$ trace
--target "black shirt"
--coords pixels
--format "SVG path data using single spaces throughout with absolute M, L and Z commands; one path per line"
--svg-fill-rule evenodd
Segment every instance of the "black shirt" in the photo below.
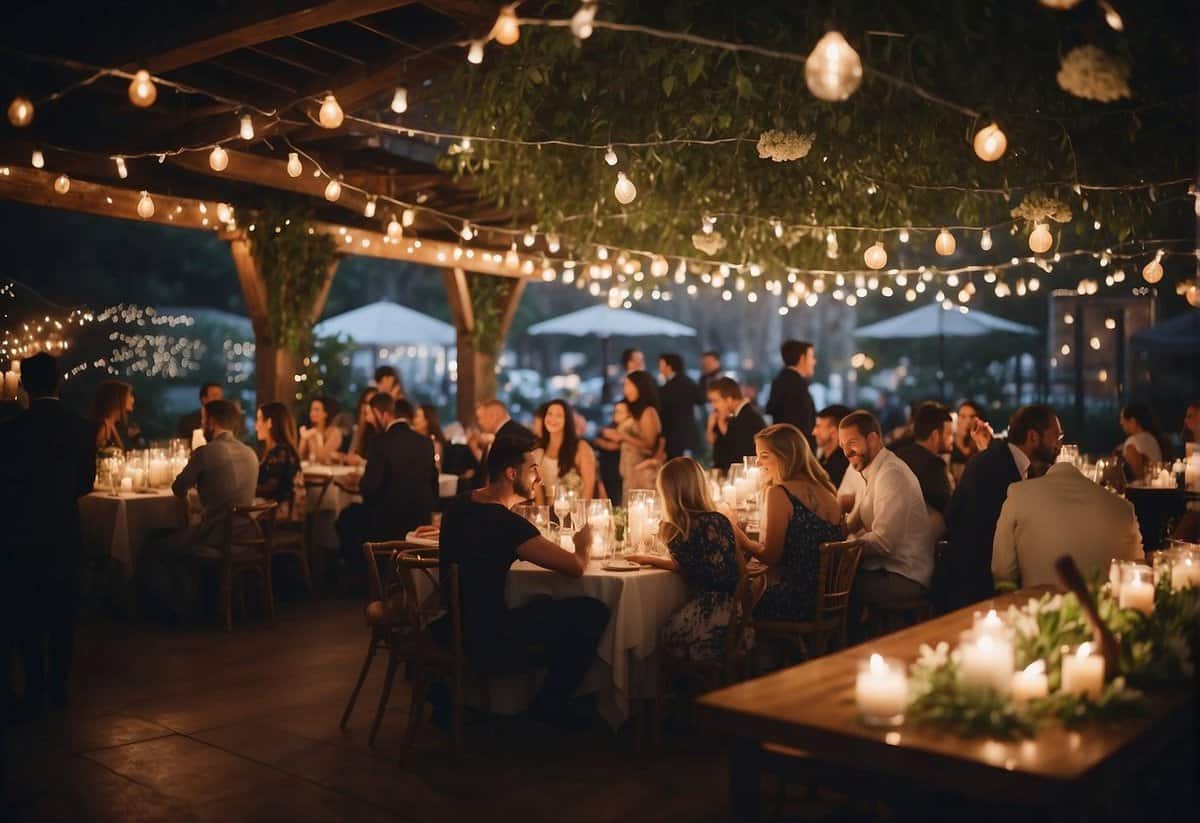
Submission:
M 951 495 L 950 483 L 946 465 L 943 460 L 933 454 L 910 438 L 906 438 L 893 444 L 892 449 L 895 454 L 908 465 L 919 481 L 924 499 L 927 505 L 941 513 L 945 514 Z
M 816 421 L 816 410 L 810 394 L 808 380 L 790 367 L 784 367 L 772 382 L 766 413 L 771 415 L 774 423 L 788 423 L 797 427 L 809 441 L 810 446 L 814 445 L 812 432 Z
M 516 559 L 518 546 L 539 535 L 538 529 L 522 517 L 496 503 L 478 503 L 468 493 L 455 499 L 444 514 L 441 526 L 439 563 L 443 597 L 449 598 L 449 565 L 459 563 L 460 602 L 462 611 L 464 644 L 468 651 L 485 643 L 502 627 L 506 614 L 505 591 L 507 572 Z
M 824 468 L 835 488 L 839 488 L 848 468 L 848 459 L 840 447 L 835 447 L 830 455 L 822 456 L 819 461 L 823 469 Z

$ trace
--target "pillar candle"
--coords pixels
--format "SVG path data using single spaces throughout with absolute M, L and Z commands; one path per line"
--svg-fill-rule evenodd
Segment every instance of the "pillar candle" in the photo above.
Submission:
M 128 476 L 121 479 L 120 488 L 122 492 L 131 492 L 133 489 L 133 480 Z
M 1023 670 L 1013 674 L 1011 688 L 1012 698 L 1019 704 L 1023 704 L 1033 700 L 1046 698 L 1048 694 L 1048 678 L 1044 661 L 1038 660 L 1028 666 Z
M 960 646 L 961 656 L 959 676 L 964 684 L 981 688 L 990 688 L 1002 694 L 1007 693 L 1011 687 L 1014 667 L 1014 655 L 1011 643 L 1004 636 L 985 633 Z
M 856 682 L 856 702 L 859 711 L 865 721 L 872 724 L 892 725 L 901 719 L 908 700 L 908 689 L 907 676 L 902 665 L 895 661 L 889 661 L 877 654 L 873 654 L 860 667 Z
M 633 548 L 637 549 L 646 535 L 648 516 L 647 506 L 643 503 L 637 502 L 630 506 L 628 516 L 629 543 Z
M 735 484 L 727 483 L 722 486 L 722 498 L 727 505 L 735 508 L 737 504 L 737 497 Z
M 1178 591 L 1189 586 L 1200 586 L 1200 562 L 1190 555 L 1177 558 L 1171 568 L 1171 591 Z
M 1154 611 L 1154 587 L 1152 582 L 1146 579 L 1140 574 L 1136 572 L 1123 580 L 1119 596 L 1119 606 L 1123 609 L 1132 609 L 1148 615 Z
M 1097 699 L 1102 693 L 1105 673 L 1104 656 L 1092 654 L 1092 643 L 1084 643 L 1073 653 L 1064 653 L 1062 659 L 1062 681 L 1061 688 L 1064 693 L 1084 695 Z

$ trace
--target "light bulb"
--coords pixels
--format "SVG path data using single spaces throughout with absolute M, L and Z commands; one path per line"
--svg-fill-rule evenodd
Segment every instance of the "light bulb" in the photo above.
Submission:
M 999 159 L 1005 153 L 1007 146 L 1007 137 L 997 124 L 993 122 L 981 129 L 975 134 L 973 144 L 974 150 L 978 157 L 987 162 L 993 162 Z
M 469 241 L 473 239 L 474 235 L 470 226 L 469 223 L 464 221 L 462 228 L 460 232 L 460 237 L 465 241 Z
M 375 198 L 368 198 L 365 204 L 363 213 L 365 218 L 374 218 L 376 211 L 376 202 Z
M 128 95 L 132 104 L 138 107 L 145 108 L 153 105 L 157 96 L 157 89 L 148 71 L 142 68 L 136 72 L 128 88 Z
M 288 156 L 287 166 L 286 166 L 288 175 L 293 178 L 297 178 L 302 174 L 303 168 L 299 156 L 297 152 L 290 152 Z
M 492 37 L 499 43 L 507 46 L 515 44 L 519 40 L 520 32 L 517 15 L 513 6 L 505 6 L 500 11 L 491 33 Z
M 240 125 L 239 134 L 241 138 L 248 141 L 253 139 L 255 134 L 252 119 L 249 114 L 243 114 L 240 119 Z
M 1185 289 L 1184 296 L 1189 305 L 1196 308 L 1200 308 L 1200 284 L 1194 284 Z
M 520 260 L 519 256 L 516 250 L 516 244 L 514 243 L 504 255 L 504 264 L 507 268 L 514 269 L 518 267 Z
M 536 241 L 536 237 L 532 230 L 524 233 L 522 240 L 523 245 L 528 248 L 533 246 Z
M 343 112 L 341 108 L 333 94 L 327 94 L 323 100 L 319 110 L 318 120 L 321 126 L 328 129 L 334 129 L 338 128 L 342 125 L 344 117 Z
M 397 114 L 401 114 L 407 111 L 408 107 L 407 90 L 405 86 L 398 86 L 395 90 L 391 105 L 391 110 Z
M 859 56 L 840 33 L 832 31 L 823 36 L 805 62 L 806 82 L 811 93 L 819 99 L 835 102 L 847 99 L 860 85 L 862 77 L 862 65 Z
M 401 220 L 403 227 L 411 227 L 415 221 L 415 210 L 407 207 L 402 213 Z
M 650 269 L 651 274 L 655 277 L 665 277 L 669 271 L 669 264 L 665 257 L 659 255 L 654 257 Z
M 341 185 L 337 179 L 330 179 L 324 191 L 324 196 L 327 201 L 333 202 L 338 200 L 341 194 Z
M 468 51 L 467 59 L 469 63 L 477 65 L 482 63 L 484 54 L 483 42 L 476 40 L 471 42 Z
M 228 223 L 232 221 L 233 217 L 233 209 L 229 204 L 221 202 L 217 206 L 217 212 L 218 218 L 221 223 Z
M 1100 8 L 1104 11 L 1105 22 L 1114 30 L 1120 32 L 1124 29 L 1123 20 L 1119 14 L 1111 4 L 1105 0 L 1098 0 Z
M 31 159 L 31 165 L 35 168 L 42 169 L 45 164 L 43 153 L 39 150 L 32 150 Z
M 557 253 L 561 247 L 558 235 L 549 232 L 545 237 L 547 249 L 551 253 Z
M 1146 264 L 1142 271 L 1143 279 L 1150 284 L 1155 284 L 1162 280 L 1164 272 L 1161 263 L 1161 253 Z
M 946 229 L 941 229 L 935 240 L 935 251 L 942 256 L 949 256 L 955 253 L 956 247 L 956 241 L 953 235 Z
M 389 222 L 386 229 L 388 237 L 395 239 L 401 237 L 403 233 L 402 226 L 393 216 Z
M 136 207 L 136 211 L 141 218 L 148 219 L 154 216 L 155 212 L 155 206 L 153 201 L 147 191 L 142 191 Z
M 616 166 L 618 162 L 618 157 L 611 146 L 606 149 L 604 157 L 605 162 L 610 166 Z
M 882 242 L 877 241 L 864 252 L 864 261 L 868 268 L 875 270 L 883 269 L 887 262 L 887 254 Z
M 60 194 L 67 194 L 70 189 L 70 180 L 68 176 L 64 174 L 57 177 L 54 183 L 54 190 Z
M 990 230 L 985 230 L 981 233 L 980 242 L 980 248 L 985 251 L 991 250 L 993 244 Z
M 209 164 L 211 169 L 218 172 L 224 171 L 227 168 L 229 159 L 226 150 L 220 146 L 215 146 L 209 156 Z
M 1046 224 L 1036 224 L 1029 237 L 1029 246 L 1032 251 L 1038 254 L 1044 253 L 1050 249 L 1053 245 L 1054 239 Z
M 34 106 L 28 98 L 17 96 L 11 103 L 8 109 L 8 118 L 12 126 L 20 128 L 27 126 L 32 122 L 34 114 Z
M 127 168 L 123 157 L 117 156 L 114 159 L 118 176 L 122 179 L 127 178 L 128 174 Z
M 910 239 L 910 234 L 907 228 L 903 228 L 905 229 L 901 229 L 898 235 L 899 242 L 907 244 Z
M 596 3 L 592 0 L 583 0 L 580 7 L 572 17 L 570 23 L 570 28 L 573 36 L 579 40 L 586 40 L 592 35 L 594 28 L 593 24 L 596 12 Z
M 636 187 L 627 177 L 624 172 L 618 172 L 618 176 L 617 181 L 614 187 L 614 195 L 618 202 L 624 205 L 631 203 L 637 197 L 637 191 Z

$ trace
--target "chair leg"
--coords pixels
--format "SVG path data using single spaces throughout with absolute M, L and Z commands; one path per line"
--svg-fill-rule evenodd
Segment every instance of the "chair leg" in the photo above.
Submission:
M 412 682 L 412 693 L 409 716 L 409 720 L 405 735 L 405 747 L 410 748 L 415 741 L 417 731 L 421 722 L 429 684 L 429 676 L 422 667 L 416 666 L 413 671 Z
M 317 595 L 315 590 L 308 552 L 306 548 L 297 554 L 300 564 L 301 570 L 306 588 L 308 593 L 311 598 L 316 599 Z
M 377 650 L 376 642 L 373 636 L 371 641 L 359 675 L 340 722 L 339 727 L 343 731 L 346 727 L 370 668 Z
M 225 628 L 227 632 L 232 632 L 232 570 L 226 567 L 221 570 L 220 577 L 221 599 Z
M 375 717 L 373 721 L 368 740 L 369 746 L 373 748 L 378 730 L 381 725 L 390 695 L 394 677 L 399 662 L 397 656 L 389 652 L 388 666 Z

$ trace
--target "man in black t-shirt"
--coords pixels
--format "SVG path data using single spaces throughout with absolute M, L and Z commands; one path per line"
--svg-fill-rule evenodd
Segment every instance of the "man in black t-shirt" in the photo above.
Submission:
M 493 443 L 487 457 L 488 485 L 456 499 L 444 514 L 440 534 L 440 567 L 443 596 L 449 596 L 448 574 L 450 565 L 458 564 L 464 650 L 474 669 L 486 674 L 510 674 L 545 667 L 548 673 L 529 711 L 534 718 L 558 725 L 574 725 L 567 705 L 589 669 L 609 619 L 609 607 L 592 597 L 539 598 L 511 610 L 505 604 L 506 577 L 513 562 L 520 559 L 571 577 L 581 577 L 586 568 L 592 537 L 589 527 L 575 534 L 573 553 L 542 537 L 537 528 L 509 508 L 532 497 L 539 480 L 535 449 L 529 442 L 504 438 Z M 435 625 L 435 636 L 444 641 L 450 634 L 446 619 Z

